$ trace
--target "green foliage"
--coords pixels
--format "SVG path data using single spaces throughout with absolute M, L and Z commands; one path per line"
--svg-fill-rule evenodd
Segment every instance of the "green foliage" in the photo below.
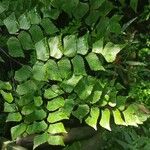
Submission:
M 127 126 L 137 126 L 144 123 L 150 115 L 149 110 L 145 107 L 150 107 L 149 98 L 150 93 L 149 88 L 150 86 L 148 82 L 150 79 L 146 72 L 150 72 L 148 58 L 149 54 L 149 42 L 148 38 L 142 40 L 147 42 L 140 42 L 142 37 L 137 31 L 132 23 L 135 21 L 137 25 L 144 17 L 146 21 L 148 17 L 146 9 L 143 13 L 147 15 L 132 18 L 120 15 L 125 13 L 124 8 L 128 7 L 135 15 L 138 10 L 138 0 L 131 0 L 129 6 L 127 6 L 123 0 L 117 5 L 115 1 L 101 0 L 91 0 L 87 1 L 73 0 L 55 0 L 45 1 L 41 0 L 28 2 L 23 0 L 21 4 L 19 0 L 15 0 L 15 3 L 10 1 L 8 7 L 5 1 L 0 2 L 0 12 L 1 20 L 0 27 L 7 36 L 4 40 L 3 46 L 0 50 L 4 54 L 0 55 L 0 64 L 7 64 L 9 59 L 11 66 L 7 71 L 8 74 L 6 78 L 10 82 L 0 81 L 0 94 L 4 102 L 4 111 L 8 114 L 6 122 L 16 122 L 17 124 L 11 128 L 12 139 L 14 140 L 27 134 L 37 134 L 34 140 L 34 149 L 40 145 L 47 142 L 51 145 L 65 145 L 63 138 L 63 133 L 67 133 L 66 128 L 66 121 L 70 122 L 77 119 L 82 123 L 89 125 L 96 130 L 100 127 L 104 128 L 110 131 L 113 130 L 113 124 Z M 81 146 L 78 142 L 73 145 Z M 123 144 L 118 140 L 119 145 Z M 140 52 L 141 45 L 143 48 Z M 17 63 L 12 65 L 13 62 Z

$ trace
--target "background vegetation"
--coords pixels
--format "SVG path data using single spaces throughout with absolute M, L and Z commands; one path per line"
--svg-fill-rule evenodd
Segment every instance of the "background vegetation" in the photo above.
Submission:
M 150 146 L 150 128 L 149 124 L 150 92 L 150 26 L 150 0 L 132 0 L 27 0 L 0 0 L 0 108 L 0 135 L 15 141 L 18 141 L 24 137 L 28 137 L 33 134 L 33 150 L 42 144 L 47 143 L 57 149 L 71 150 L 78 149 L 91 149 L 95 150 L 104 149 L 111 149 L 148 150 Z M 84 127 L 89 127 L 87 136 L 83 137 L 85 131 L 81 132 Z M 70 134 L 75 129 L 76 134 Z M 78 131 L 82 134 L 77 135 Z

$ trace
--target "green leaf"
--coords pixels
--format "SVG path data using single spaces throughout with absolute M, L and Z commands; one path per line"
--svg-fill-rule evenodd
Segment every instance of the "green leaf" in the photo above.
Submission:
M 31 35 L 32 39 L 34 42 L 35 43 L 36 43 L 43 39 L 44 37 L 43 33 L 40 27 L 41 26 L 36 25 L 32 25 L 29 31 Z
M 86 55 L 89 49 L 88 42 L 88 34 L 86 34 L 83 36 L 78 38 L 77 41 L 77 53 L 82 55 Z
M 8 114 L 6 122 L 12 122 L 10 121 L 15 122 L 20 122 L 22 119 L 22 117 L 20 113 L 18 112 L 14 113 L 10 113 Z
M 48 139 L 48 143 L 51 145 L 60 145 L 64 146 L 63 136 L 55 135 L 50 135 Z
M 101 39 L 97 41 L 94 43 L 93 44 L 92 52 L 99 54 L 100 53 L 103 51 L 103 46 L 104 42 L 102 37 Z
M 54 111 L 56 112 L 49 113 L 47 120 L 49 123 L 54 123 L 65 119 L 69 119 L 65 112 L 61 111 L 63 110 L 57 110 L 59 111 Z
M 25 13 L 21 15 L 18 20 L 20 29 L 28 30 L 30 27 L 31 26 L 29 18 L 27 17 L 26 13 Z
M 40 107 L 43 103 L 42 97 L 38 96 L 34 97 L 34 104 L 35 106 Z
M 66 78 L 70 77 L 71 73 L 72 73 L 71 68 L 71 64 L 69 59 L 67 58 L 63 58 L 59 60 L 57 64 L 58 64 L 59 71 L 62 79 L 68 79 Z
M 4 90 L 12 90 L 12 87 L 10 83 L 8 82 L 6 82 L 0 81 L 0 91 L 1 89 Z
M 7 42 L 9 53 L 12 57 L 24 57 L 24 55 L 23 51 L 21 47 L 21 45 L 19 41 L 16 37 L 10 37 Z
M 67 132 L 64 127 L 63 123 L 59 122 L 61 123 L 50 124 L 48 130 L 49 133 L 52 134 L 64 133 L 68 133 Z
M 72 57 L 76 55 L 77 51 L 77 43 L 76 45 L 77 40 L 77 36 L 75 35 L 68 35 L 70 36 L 65 36 L 63 40 L 64 44 L 64 55 L 68 57 Z
M 82 123 L 82 119 L 88 114 L 90 110 L 89 111 L 89 106 L 86 104 L 82 104 L 81 106 L 80 104 L 76 110 L 72 112 L 73 115 L 80 120 L 80 123 Z
M 120 125 L 126 125 L 126 124 L 122 118 L 121 115 L 120 111 L 117 109 L 112 111 L 113 112 L 114 120 L 115 124 Z
M 26 131 L 27 125 L 23 123 L 20 124 L 15 126 L 11 128 L 11 135 L 13 140 L 17 139 L 18 137 L 22 136 L 22 134 Z
M 16 21 L 15 13 L 12 13 L 3 21 L 8 30 L 8 31 L 10 34 L 14 34 L 19 31 L 18 24 L 17 19 Z
M 33 78 L 38 81 L 46 81 L 46 67 L 43 62 L 36 62 L 33 67 Z
M 75 105 L 75 103 L 73 99 L 65 99 L 65 103 L 63 107 L 61 109 L 69 118 L 70 116 L 70 115 Z
M 63 107 L 65 102 L 63 97 L 60 97 L 56 98 L 52 99 L 54 100 L 49 101 L 47 105 L 47 109 L 50 111 L 54 111 L 61 107 Z
M 50 56 L 56 58 L 56 59 L 60 59 L 62 56 L 63 55 L 62 52 L 61 37 L 59 36 L 54 36 L 56 37 L 51 37 L 48 41 L 50 49 Z
M 28 126 L 26 132 L 29 134 L 39 133 L 46 130 L 48 126 L 45 121 L 40 121 L 42 122 L 34 122 L 33 124 L 29 125 Z
M 35 149 L 39 146 L 47 142 L 49 135 L 49 134 L 45 132 L 46 133 L 40 134 L 34 137 L 34 140 L 33 149 Z
M 22 110 L 21 111 L 22 114 L 25 115 L 29 115 L 30 114 L 36 109 L 33 103 L 31 104 L 30 104 L 23 106 Z
M 130 5 L 132 9 L 136 12 L 137 12 L 138 0 L 130 0 Z
M 5 101 L 9 103 L 13 102 L 14 99 L 11 93 L 4 92 L 3 90 L 0 90 L 0 92 Z
M 110 110 L 106 108 L 106 109 L 101 111 L 102 116 L 101 117 L 100 121 L 100 125 L 104 128 L 110 131 L 111 131 L 110 124 Z
M 92 77 L 88 76 L 89 77 L 85 77 L 81 79 L 77 85 L 74 90 L 78 95 L 81 100 L 85 100 L 89 95 L 91 95 L 93 89 L 94 83 L 94 79 Z
M 108 63 L 109 62 L 113 62 L 116 58 L 117 55 L 125 45 L 122 45 L 114 44 L 110 42 L 107 43 L 104 48 L 102 48 L 103 44 L 102 38 L 101 40 L 97 41 L 98 42 L 94 43 L 93 48 L 93 50 L 91 51 L 102 54 Z
M 49 35 L 49 34 L 53 34 L 59 31 L 58 30 L 56 27 L 49 18 L 45 18 L 43 19 L 42 19 L 41 23 L 40 23 L 43 28 L 45 32 L 45 33 Z
M 73 67 L 74 71 L 74 75 L 86 75 L 86 73 L 85 69 L 84 62 L 83 58 L 79 55 L 76 55 L 72 60 Z
M 89 98 L 88 98 L 92 104 L 93 104 L 99 101 L 102 95 L 102 91 L 95 90 Z
M 41 22 L 41 18 L 39 14 L 38 13 L 36 8 L 32 9 L 32 10 L 28 12 L 27 16 L 29 17 L 31 24 L 39 24 Z
M 49 54 L 50 56 L 49 51 L 48 44 L 47 43 L 47 39 L 45 38 L 35 44 L 36 51 L 37 57 L 37 59 L 44 61 L 47 61 L 49 58 Z
M 18 109 L 15 103 L 11 104 L 10 104 L 6 102 L 4 104 L 4 112 L 14 112 L 18 111 Z
M 76 85 L 77 85 L 80 80 L 81 80 L 82 76 L 80 75 L 81 76 L 77 76 L 73 75 L 70 79 L 62 81 L 61 85 L 60 85 L 66 92 L 71 93 Z
M 45 66 L 46 64 L 46 74 L 48 79 L 51 80 L 61 81 L 62 80 L 60 74 L 57 63 L 53 60 L 51 59 L 50 59 L 46 62 Z
M 29 50 L 34 49 L 33 43 L 31 37 L 29 33 L 25 31 L 21 31 L 18 36 L 18 38 L 24 50 Z
M 14 76 L 15 80 L 16 80 L 20 82 L 27 80 L 31 75 L 32 73 L 32 68 L 29 66 L 26 65 L 22 66 L 19 70 L 15 71 L 15 78 Z
M 34 92 L 35 90 L 36 92 L 37 87 L 35 83 L 31 80 L 29 80 L 17 86 L 16 92 L 20 95 L 23 95 Z
M 80 19 L 81 18 L 88 12 L 89 8 L 88 4 L 86 3 L 79 2 L 77 6 L 73 12 L 75 12 L 73 14 L 76 19 Z
M 90 113 L 88 117 L 85 121 L 88 125 L 92 127 L 96 130 L 97 130 L 97 121 L 100 114 L 99 108 L 97 107 L 92 107 Z
M 33 122 L 34 121 L 43 120 L 47 117 L 47 113 L 42 109 L 38 109 L 40 110 L 36 110 L 32 113 L 26 116 L 25 115 L 24 122 L 29 123 Z
M 97 55 L 96 54 L 91 52 L 92 53 L 89 53 L 86 57 L 86 59 L 90 67 L 90 69 L 95 71 L 102 70 L 104 71 L 105 70 L 103 66 L 102 65 L 102 64 L 99 59 Z

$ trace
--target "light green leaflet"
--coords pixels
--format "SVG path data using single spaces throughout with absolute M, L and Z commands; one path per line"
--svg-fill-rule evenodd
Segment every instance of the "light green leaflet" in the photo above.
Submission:
M 48 130 L 49 133 L 52 134 L 64 133 L 68 133 L 67 132 L 64 127 L 63 123 L 59 122 L 61 123 L 50 124 Z
M 6 122 L 20 122 L 22 119 L 22 117 L 20 113 L 19 112 L 15 112 L 13 113 L 9 113 L 7 117 Z
M 117 109 L 112 111 L 113 112 L 114 120 L 115 124 L 120 125 L 126 125 L 126 124 L 122 118 L 121 115 L 120 111 Z
M 52 59 L 50 59 L 46 62 L 45 67 L 46 65 L 46 75 L 49 80 L 53 80 L 60 81 L 62 80 L 61 77 L 58 67 L 57 63 Z
M 11 135 L 13 140 L 17 139 L 19 137 L 26 131 L 27 125 L 23 123 L 20 124 L 15 126 L 11 128 Z
M 33 67 L 33 77 L 35 80 L 42 81 L 46 81 L 46 67 L 43 62 L 36 62 Z
M 92 53 L 89 53 L 86 57 L 86 59 L 90 67 L 90 69 L 95 71 L 102 70 L 104 71 L 105 70 L 104 67 L 103 67 L 101 62 L 96 54 L 91 52 Z
M 30 21 L 27 15 L 25 14 L 27 13 L 25 13 L 21 15 L 18 20 L 19 24 L 19 26 L 21 29 L 28 30 L 30 27 L 31 26 Z
M 45 38 L 35 44 L 36 51 L 37 57 L 37 59 L 44 61 L 47 61 L 49 58 L 50 54 L 48 46 L 47 39 Z
M 103 39 L 100 39 L 100 40 L 96 42 L 93 44 L 93 49 L 91 50 L 95 53 L 102 54 L 108 63 L 109 62 L 113 62 L 116 58 L 117 54 L 123 49 L 125 45 L 114 44 L 110 42 L 107 43 L 103 49 Z
M 2 90 L 0 90 L 0 93 L 6 102 L 11 103 L 14 99 L 12 95 L 12 93 L 8 93 Z
M 77 42 L 76 44 L 77 40 L 77 36 L 75 35 L 68 35 L 70 36 L 65 36 L 63 40 L 64 46 L 64 55 L 68 57 L 72 57 L 76 55 L 77 51 Z
M 101 111 L 101 115 L 102 115 L 99 123 L 102 127 L 110 131 L 111 131 L 110 124 L 110 110 L 107 108 Z
M 8 30 L 10 34 L 14 34 L 19 31 L 18 23 L 15 16 L 15 13 L 11 13 L 13 14 L 9 14 L 11 15 L 9 16 L 3 21 Z
M 96 130 L 97 130 L 97 121 L 100 114 L 100 112 L 98 107 L 92 107 L 90 111 L 90 113 L 88 117 L 85 121 L 88 125 L 92 127 Z
M 47 108 L 49 111 L 54 111 L 61 107 L 63 107 L 65 103 L 65 101 L 63 97 L 60 97 L 56 98 L 52 99 L 54 100 L 48 101 Z
M 40 121 L 42 122 L 34 122 L 33 124 L 29 125 L 28 126 L 26 132 L 29 134 L 39 133 L 46 130 L 48 126 L 45 121 Z
M 50 49 L 50 56 L 56 58 L 56 59 L 60 59 L 62 56 L 63 55 L 62 52 L 61 37 L 60 36 L 57 36 L 49 38 L 48 42 Z

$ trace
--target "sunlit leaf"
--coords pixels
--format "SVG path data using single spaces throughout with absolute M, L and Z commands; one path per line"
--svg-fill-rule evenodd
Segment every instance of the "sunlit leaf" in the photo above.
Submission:
M 64 146 L 63 137 L 64 136 L 54 135 L 50 135 L 48 139 L 48 143 L 51 145 L 60 145 Z
M 65 119 L 69 119 L 65 112 L 61 111 L 63 110 L 57 110 L 59 111 L 54 111 L 56 112 L 49 113 L 47 120 L 49 123 L 54 123 Z
M 70 60 L 66 58 L 61 58 L 63 59 L 59 60 L 57 64 L 58 64 L 59 71 L 62 79 L 66 79 L 70 76 L 72 72 L 71 71 L 71 65 Z
M 26 131 L 27 125 L 23 123 L 20 124 L 15 126 L 11 128 L 11 135 L 13 140 L 17 139 L 19 136 L 20 136 Z
M 100 114 L 99 108 L 95 107 L 92 107 L 90 111 L 90 113 L 86 120 L 85 121 L 88 125 L 92 127 L 96 130 L 97 130 L 97 121 Z
M 40 121 L 42 122 L 34 122 L 33 124 L 29 125 L 28 126 L 26 132 L 29 134 L 39 133 L 46 130 L 48 126 L 45 121 Z
M 46 75 L 49 80 L 53 80 L 60 81 L 62 80 L 61 77 L 58 67 L 57 63 L 53 60 L 51 59 L 50 59 L 46 62 L 45 67 L 46 65 Z
M 14 99 L 11 93 L 8 93 L 2 90 L 0 90 L 0 93 L 6 102 L 11 103 Z
M 15 103 L 10 104 L 6 102 L 4 104 L 4 112 L 14 112 L 18 111 L 18 109 Z
M 63 40 L 64 44 L 64 55 L 68 57 L 72 57 L 76 55 L 77 51 L 77 44 L 76 43 L 77 39 L 76 35 L 68 35 L 70 36 L 65 36 Z
M 26 14 L 27 13 L 25 13 L 21 15 L 18 20 L 19 24 L 19 26 L 21 29 L 28 30 L 30 27 L 31 26 L 30 21 Z
M 59 108 L 64 106 L 65 100 L 64 101 L 63 97 L 57 97 L 59 98 L 54 98 L 54 99 L 48 102 L 47 107 L 48 110 L 51 111 L 57 110 Z
M 93 53 L 89 53 L 86 57 L 86 59 L 91 69 L 92 70 L 96 71 L 101 70 L 105 70 L 103 66 L 102 65 L 102 64 L 97 55 Z
M 20 113 L 18 112 L 14 113 L 16 112 L 12 113 L 9 113 L 7 117 L 6 122 L 12 122 L 10 121 L 15 122 L 20 122 L 22 119 L 22 117 Z
M 33 149 L 35 149 L 39 146 L 47 142 L 49 135 L 49 134 L 45 132 L 46 133 L 40 134 L 34 137 L 34 143 L 33 146 L 34 144 Z
M 59 122 L 61 123 L 50 124 L 48 130 L 49 133 L 52 134 L 64 133 L 68 133 L 67 132 L 64 127 L 63 123 Z
M 62 81 L 61 86 L 66 92 L 71 93 L 74 88 L 80 80 L 82 78 L 81 74 L 80 76 L 77 76 L 73 75 L 70 79 Z
M 104 128 L 110 131 L 111 131 L 110 124 L 110 110 L 106 108 L 107 109 L 105 109 L 101 111 L 101 116 L 102 114 L 100 121 L 100 125 Z
M 120 111 L 118 109 L 111 111 L 113 112 L 114 120 L 115 124 L 120 125 L 126 125 L 126 124 L 122 118 Z
M 15 13 L 10 14 L 4 21 L 3 21 L 8 30 L 10 34 L 14 34 L 19 31 L 18 24 L 17 19 L 16 21 Z
M 42 97 L 38 96 L 34 97 L 34 105 L 38 107 L 42 105 L 43 103 Z
M 49 51 L 47 40 L 45 37 L 44 39 L 43 39 L 35 44 L 36 51 L 37 57 L 37 59 L 44 61 L 47 61 L 49 58 L 49 54 L 50 56 Z
M 63 55 L 62 52 L 61 37 L 59 36 L 54 36 L 56 37 L 51 37 L 48 41 L 50 49 L 50 56 L 56 58 L 56 59 L 60 59 L 62 56 Z

